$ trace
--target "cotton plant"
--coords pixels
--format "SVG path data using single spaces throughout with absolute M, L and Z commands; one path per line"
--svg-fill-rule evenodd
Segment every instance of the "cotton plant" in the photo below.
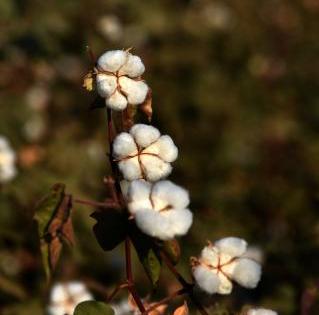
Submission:
M 56 283 L 52 288 L 50 295 L 49 304 L 47 310 L 48 315 L 72 315 L 76 306 L 80 303 L 89 300 L 93 300 L 93 297 L 85 285 L 85 284 L 79 281 L 72 281 L 70 282 L 60 283 Z
M 53 186 L 50 193 L 38 204 L 35 217 L 38 222 L 45 269 L 49 278 L 59 258 L 64 239 L 69 245 L 74 243 L 72 224 L 72 204 L 79 203 L 96 209 L 90 216 L 96 221 L 93 227 L 94 235 L 103 250 L 110 251 L 124 242 L 126 279 L 115 288 L 107 297 L 106 302 L 82 302 L 75 308 L 74 315 L 83 315 L 93 313 L 95 308 L 102 309 L 107 315 L 112 307 L 117 315 L 133 311 L 126 303 L 114 304 L 114 299 L 119 292 L 124 289 L 128 290 L 134 305 L 133 314 L 157 314 L 158 308 L 174 298 L 187 295 L 189 299 L 202 315 L 209 315 L 194 290 L 198 288 L 207 293 L 214 299 L 215 294 L 231 294 L 234 282 L 247 289 L 255 289 L 261 279 L 261 263 L 255 260 L 245 240 L 235 237 L 226 237 L 205 246 L 198 258 L 192 258 L 189 270 L 193 277 L 191 282 L 186 280 L 176 268 L 181 252 L 178 238 L 185 236 L 191 229 L 193 221 L 193 213 L 190 209 L 190 200 L 188 191 L 167 178 L 173 170 L 173 162 L 178 158 L 178 149 L 172 138 L 164 134 L 151 124 L 152 102 L 150 89 L 141 77 L 145 70 L 144 64 L 139 57 L 126 50 L 114 50 L 103 53 L 94 63 L 94 68 L 85 76 L 84 87 L 90 91 L 97 91 L 98 97 L 104 99 L 106 106 L 96 108 L 105 108 L 107 113 L 109 160 L 111 175 L 104 177 L 104 183 L 110 192 L 103 202 L 79 199 L 66 192 L 65 184 L 57 184 Z M 165 265 L 182 287 L 157 303 L 140 298 L 134 281 L 131 258 L 131 248 L 132 244 L 153 288 L 158 287 L 162 269 Z M 188 307 L 186 302 L 173 313 L 188 315 Z M 148 124 L 136 122 L 138 111 L 149 120 Z M 64 293 L 59 293 L 59 300 L 64 301 Z M 251 313 L 250 315 L 269 315 L 266 313 Z M 58 291 L 64 292 L 63 286 Z
M 3 184 L 8 182 L 13 179 L 16 175 L 17 174 L 16 163 L 16 156 L 15 152 L 11 147 L 6 137 L 2 136 L 0 136 L 0 184 L 3 183 Z

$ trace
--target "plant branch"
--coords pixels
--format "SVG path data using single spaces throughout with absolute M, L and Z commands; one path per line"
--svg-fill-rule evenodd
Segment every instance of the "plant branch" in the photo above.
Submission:
M 94 207 L 100 207 L 108 209 L 119 209 L 120 207 L 120 205 L 116 202 L 112 200 L 107 200 L 103 202 L 99 202 L 90 200 L 74 199 L 73 198 L 73 202 Z
M 129 286 L 127 282 L 120 284 L 116 286 L 116 287 L 112 292 L 107 298 L 107 301 L 108 303 L 112 301 L 115 296 L 116 296 L 119 291 L 125 288 L 129 288 L 127 287 Z
M 183 277 L 177 270 L 173 264 L 171 262 L 167 256 L 162 250 L 161 252 L 161 256 L 164 262 L 175 277 L 186 291 L 189 297 L 193 303 L 198 309 L 201 314 L 204 315 L 209 315 L 209 314 L 193 294 L 193 290 L 194 284 L 188 283 Z

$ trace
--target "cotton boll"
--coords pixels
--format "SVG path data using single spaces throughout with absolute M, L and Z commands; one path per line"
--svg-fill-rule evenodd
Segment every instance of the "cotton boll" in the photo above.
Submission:
M 127 96 L 127 100 L 129 104 L 136 105 L 143 103 L 145 101 L 147 93 L 148 93 L 148 86 L 142 81 L 136 81 L 124 76 L 123 76 L 119 78 L 119 82 L 121 90 Z
M 123 158 L 137 154 L 137 147 L 135 142 L 133 138 L 129 133 L 123 132 L 122 132 L 114 139 L 113 146 L 113 156 L 118 159 Z
M 143 232 L 148 235 L 162 240 L 168 240 L 174 238 L 174 232 L 170 220 L 156 211 L 150 209 L 141 210 L 135 213 L 135 218 L 136 224 L 139 228 Z
M 105 71 L 114 72 L 118 71 L 124 64 L 126 62 L 127 58 L 127 52 L 126 52 L 122 50 L 111 50 L 113 51 L 108 51 L 103 54 L 103 55 L 99 57 L 98 62 L 97 60 L 98 67 Z
M 231 281 L 222 273 L 219 273 L 218 278 L 219 276 L 220 283 L 218 287 L 218 288 L 217 292 L 220 294 L 230 294 L 232 290 L 233 286 Z
M 117 86 L 116 77 L 111 75 L 108 75 L 101 73 L 96 76 L 97 91 L 102 98 L 109 97 L 115 90 Z
M 278 313 L 272 310 L 268 309 L 261 308 L 257 308 L 255 309 L 250 309 L 247 313 L 247 315 L 278 315 Z
M 143 124 L 136 124 L 130 129 L 130 133 L 134 138 L 138 145 L 144 148 L 148 146 L 154 142 L 160 137 L 160 133 L 158 129 L 152 126 Z
M 261 266 L 257 263 L 249 259 L 245 258 L 240 258 L 242 259 L 239 259 L 234 269 L 233 275 L 232 276 L 234 280 L 244 287 L 249 288 L 255 288 L 260 280 L 261 274 Z
M 165 180 L 158 182 L 154 185 L 153 190 L 153 194 L 152 194 L 154 198 L 159 199 L 167 200 L 167 203 L 177 209 L 183 209 L 187 207 L 189 203 L 189 197 L 188 193 L 185 189 L 181 187 L 176 185 L 170 181 L 166 180 Z
M 178 210 L 180 209 L 176 210 L 172 210 L 168 212 L 169 214 L 169 218 L 171 222 L 175 236 L 181 236 L 186 234 L 190 228 L 192 224 L 193 220 L 193 216 L 192 212 L 187 209 Z
M 119 91 L 115 91 L 109 98 L 106 98 L 105 102 L 107 107 L 111 108 L 111 109 L 119 111 L 125 109 L 127 106 L 127 100 Z
M 247 247 L 247 242 L 244 240 L 239 238 L 233 237 L 229 237 L 221 239 L 219 241 L 215 242 L 215 246 L 222 252 L 228 254 L 233 257 L 237 256 L 241 256 L 246 251 Z
M 141 60 L 141 58 L 137 56 L 130 54 L 129 53 L 127 60 L 127 61 L 121 68 L 119 72 L 119 75 L 127 75 L 132 78 L 133 78 L 141 76 L 144 72 L 145 71 L 145 67 Z
M 134 180 L 138 179 L 142 177 L 141 168 L 137 157 L 136 157 L 121 161 L 118 164 L 118 166 L 123 175 L 124 179 L 131 181 Z
M 193 269 L 193 274 L 196 282 L 199 287 L 204 291 L 210 294 L 213 294 L 217 292 L 220 282 L 220 281 L 216 274 L 215 274 L 204 266 L 199 265 Z
M 156 181 L 162 178 L 167 176 L 171 173 L 172 169 L 171 164 L 167 163 L 155 156 L 147 155 L 141 155 L 140 158 L 142 164 L 145 170 L 146 179 L 149 181 Z
M 173 141 L 171 137 L 167 135 L 163 135 L 157 140 L 156 145 L 159 147 L 158 152 L 159 156 L 164 160 L 167 162 L 172 162 L 176 160 L 178 156 L 178 150 Z

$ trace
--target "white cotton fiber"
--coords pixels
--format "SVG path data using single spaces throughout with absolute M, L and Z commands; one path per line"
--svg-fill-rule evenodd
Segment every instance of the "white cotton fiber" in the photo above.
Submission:
M 211 265 L 216 266 L 218 265 L 219 255 L 216 250 L 209 246 L 205 246 L 201 252 L 201 256 L 200 256 L 202 260 L 206 262 L 206 263 Z
M 136 124 L 130 129 L 130 133 L 134 138 L 138 145 L 144 148 L 148 146 L 152 143 L 156 141 L 160 136 L 160 133 L 158 129 L 152 126 L 144 124 Z
M 246 251 L 247 247 L 247 243 L 245 240 L 235 237 L 226 237 L 215 242 L 215 244 L 214 244 L 220 251 L 233 257 L 236 256 L 241 256 Z
M 99 68 L 103 70 L 111 72 L 115 72 L 119 70 L 121 66 L 123 66 L 126 61 L 127 57 L 127 52 L 126 52 L 122 50 L 111 50 L 113 51 L 108 51 L 104 53 L 104 54 L 100 56 L 97 62 Z
M 169 175 L 171 173 L 172 169 L 172 168 L 170 164 L 165 162 L 159 158 L 155 156 L 143 154 L 141 154 L 140 159 L 144 169 L 146 177 L 147 180 L 153 182 L 158 180 Z
M 180 209 L 174 210 L 168 211 L 169 220 L 170 220 L 174 236 L 181 236 L 187 234 L 187 233 L 191 226 L 193 221 L 193 216 L 192 212 L 187 209 Z
M 217 292 L 220 281 L 216 274 L 215 274 L 205 267 L 200 265 L 193 268 L 193 275 L 198 286 L 204 291 L 209 294 L 213 294 Z
M 119 111 L 125 109 L 127 106 L 127 100 L 119 91 L 115 91 L 110 97 L 105 99 L 106 106 L 114 110 Z
M 136 156 L 135 158 L 131 158 L 126 160 L 120 161 L 118 164 L 119 170 L 122 172 L 124 179 L 129 180 L 127 181 L 132 181 L 142 177 L 142 175 L 140 165 Z
M 173 141 L 171 137 L 167 135 L 163 135 L 157 140 L 156 145 L 159 147 L 158 152 L 159 156 L 164 160 L 167 162 L 172 162 L 176 160 L 178 156 L 178 150 Z
M 113 156 L 118 159 L 119 158 L 124 158 L 128 156 L 132 156 L 136 154 L 137 154 L 137 147 L 135 142 L 133 138 L 129 133 L 123 132 L 122 132 L 114 139 L 113 146 Z
M 261 276 L 261 266 L 257 263 L 249 259 L 245 258 L 240 258 L 242 259 L 239 259 L 233 272 L 232 278 L 237 282 L 244 287 L 249 288 L 255 288 L 260 280 Z
M 96 77 L 97 90 L 100 96 L 104 98 L 106 98 L 110 96 L 115 90 L 117 86 L 116 79 L 116 77 L 114 76 L 103 74 L 98 74 Z
M 149 89 L 146 83 L 141 80 L 137 81 L 124 76 L 119 78 L 119 82 L 121 89 L 126 96 L 129 104 L 136 105 L 143 103 L 145 100 Z
M 127 61 L 126 62 L 121 68 L 119 72 L 120 75 L 127 75 L 128 77 L 135 78 L 140 76 L 144 73 L 145 69 L 145 67 L 141 60 L 141 58 L 135 55 L 128 53 Z
M 254 309 L 250 309 L 247 313 L 247 315 L 278 315 L 278 313 L 272 310 L 263 308 L 256 308 Z

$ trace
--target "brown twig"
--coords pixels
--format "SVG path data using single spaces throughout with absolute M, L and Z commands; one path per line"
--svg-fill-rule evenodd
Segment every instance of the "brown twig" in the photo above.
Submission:
M 112 200 L 107 200 L 103 202 L 99 202 L 90 200 L 74 199 L 73 198 L 73 202 L 94 207 L 100 207 L 108 209 L 119 209 L 120 207 L 120 205 Z
M 190 299 L 197 308 L 202 315 L 209 315 L 209 314 L 193 294 L 193 290 L 194 284 L 187 282 L 183 277 L 176 269 L 167 256 L 163 251 L 161 251 L 161 255 L 162 259 L 166 265 L 175 277 L 186 291 Z
M 128 283 L 126 282 L 121 284 L 120 284 L 116 286 L 116 287 L 108 297 L 107 300 L 108 303 L 112 301 L 119 291 L 120 291 L 125 288 L 128 288 Z

